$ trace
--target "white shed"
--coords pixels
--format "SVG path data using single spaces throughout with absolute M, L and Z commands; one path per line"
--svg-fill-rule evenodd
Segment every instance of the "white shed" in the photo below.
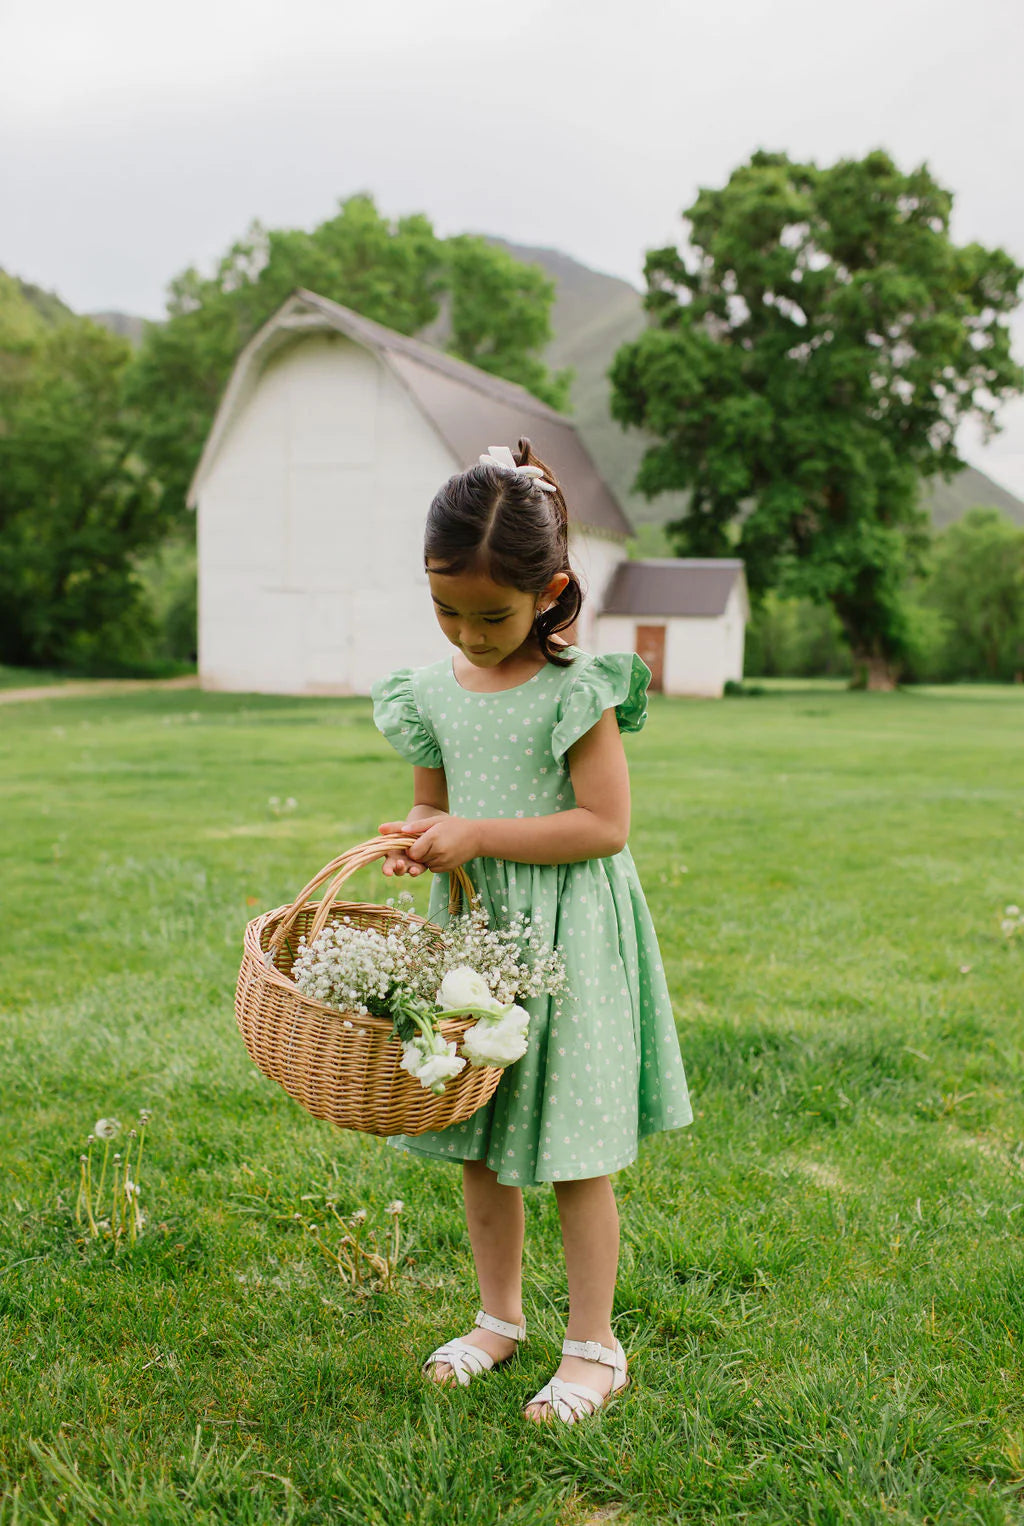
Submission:
M 745 629 L 749 608 L 743 563 L 739 560 L 671 558 L 622 561 L 608 585 L 597 623 L 595 653 L 635 649 L 653 672 L 651 688 L 672 695 L 721 697 L 725 682 L 742 680 Z
M 372 681 L 390 668 L 435 661 L 451 649 L 434 618 L 421 556 L 425 513 L 439 484 L 494 443 L 511 444 L 524 435 L 564 483 L 574 521 L 569 551 L 588 596 L 573 640 L 595 651 L 597 612 L 633 529 L 602 480 L 571 422 L 522 389 L 306 291 L 298 291 L 253 338 L 237 362 L 194 477 L 188 501 L 198 510 L 199 666 L 203 688 L 267 693 L 368 694 Z

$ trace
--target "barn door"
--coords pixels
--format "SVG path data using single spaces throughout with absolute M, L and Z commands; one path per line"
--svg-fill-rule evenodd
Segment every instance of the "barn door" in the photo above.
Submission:
M 652 692 L 664 692 L 664 659 L 666 627 L 662 625 L 636 625 L 635 650 L 651 671 L 652 679 L 649 687 Z

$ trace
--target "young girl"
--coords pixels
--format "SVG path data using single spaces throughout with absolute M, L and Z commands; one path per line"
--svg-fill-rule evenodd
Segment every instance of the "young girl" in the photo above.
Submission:
M 416 844 L 385 859 L 385 875 L 435 873 L 427 915 L 444 922 L 450 869 L 463 864 L 493 923 L 526 912 L 562 952 L 568 974 L 568 993 L 524 1002 L 531 1014 L 528 1053 L 505 1071 L 491 1102 L 461 1125 L 394 1141 L 408 1151 L 462 1162 L 465 1208 L 483 1307 L 472 1331 L 437 1348 L 423 1366 L 431 1378 L 463 1384 L 509 1358 L 525 1335 L 521 1298 L 524 1186 L 553 1183 L 559 1209 L 569 1288 L 569 1320 L 561 1365 L 524 1411 L 528 1418 L 572 1423 L 627 1385 L 626 1356 L 610 1326 L 618 1256 L 618 1216 L 609 1175 L 635 1160 L 639 1138 L 688 1124 L 692 1117 L 669 995 L 653 925 L 627 843 L 630 809 L 628 773 L 620 731 L 639 731 L 646 719 L 647 666 L 633 653 L 594 657 L 556 635 L 575 624 L 583 596 L 568 556 L 566 500 L 550 471 L 521 439 L 516 455 L 500 446 L 442 485 L 429 509 L 423 550 L 436 616 L 455 653 L 431 665 L 396 670 L 373 685 L 375 723 L 399 753 L 414 765 L 414 803 L 405 821 L 381 823 L 381 832 L 417 835 Z

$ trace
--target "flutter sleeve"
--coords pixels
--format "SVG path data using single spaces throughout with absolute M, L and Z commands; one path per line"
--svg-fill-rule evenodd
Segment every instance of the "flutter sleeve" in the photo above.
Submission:
M 614 653 L 596 657 L 584 667 L 566 692 L 561 713 L 551 737 L 555 760 L 561 760 L 568 748 L 596 724 L 604 710 L 614 707 L 620 732 L 636 732 L 643 728 L 647 718 L 647 688 L 653 674 L 640 657 L 633 653 Z
M 409 762 L 422 767 L 439 768 L 443 766 L 442 753 L 435 737 L 424 720 L 417 703 L 413 681 L 414 669 L 404 668 L 395 671 L 376 681 L 371 687 L 374 723 L 398 753 Z

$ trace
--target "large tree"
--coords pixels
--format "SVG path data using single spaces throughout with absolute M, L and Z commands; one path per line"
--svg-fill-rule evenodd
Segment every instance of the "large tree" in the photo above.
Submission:
M 142 423 L 139 448 L 159 480 L 167 511 L 183 516 L 186 491 L 218 401 L 240 349 L 295 289 L 304 286 L 400 332 L 414 335 L 438 321 L 446 302 L 449 352 L 522 384 L 555 407 L 565 404 L 568 374 L 550 377 L 539 358 L 551 335 L 549 317 L 555 287 L 538 268 L 524 265 L 480 239 L 464 236 L 440 240 L 426 217 L 418 214 L 391 221 L 382 216 L 369 196 L 359 194 L 342 202 L 336 215 L 311 231 L 266 230 L 256 223 L 224 256 L 211 277 L 189 268 L 171 284 L 167 322 L 149 327 L 133 368 L 130 395 Z
M 902 589 L 928 537 L 917 494 L 921 478 L 962 468 L 955 438 L 959 423 L 972 413 L 992 432 L 999 404 L 1024 386 L 1024 373 L 1011 357 L 1007 318 L 1016 306 L 1024 272 L 1004 250 L 953 244 L 948 231 L 953 198 L 923 166 L 906 175 L 881 150 L 824 168 L 759 151 L 718 190 L 702 189 L 687 214 L 690 247 L 655 249 L 646 260 L 648 329 L 618 352 L 612 367 L 612 413 L 623 425 L 640 427 L 652 436 L 635 484 L 648 498 L 671 489 L 690 490 L 688 512 L 668 527 L 680 554 L 743 556 L 754 592 L 769 588 L 833 604 L 864 682 L 883 688 L 894 683 L 907 638 Z
M 9 301 L 0 314 L 0 661 L 18 665 L 82 664 L 130 655 L 131 639 L 146 627 L 144 592 L 134 567 L 134 554 L 158 541 L 167 530 L 152 483 L 130 446 L 121 389 L 130 354 L 128 343 L 85 319 L 68 318 L 52 327 L 23 311 L 19 322 Z

